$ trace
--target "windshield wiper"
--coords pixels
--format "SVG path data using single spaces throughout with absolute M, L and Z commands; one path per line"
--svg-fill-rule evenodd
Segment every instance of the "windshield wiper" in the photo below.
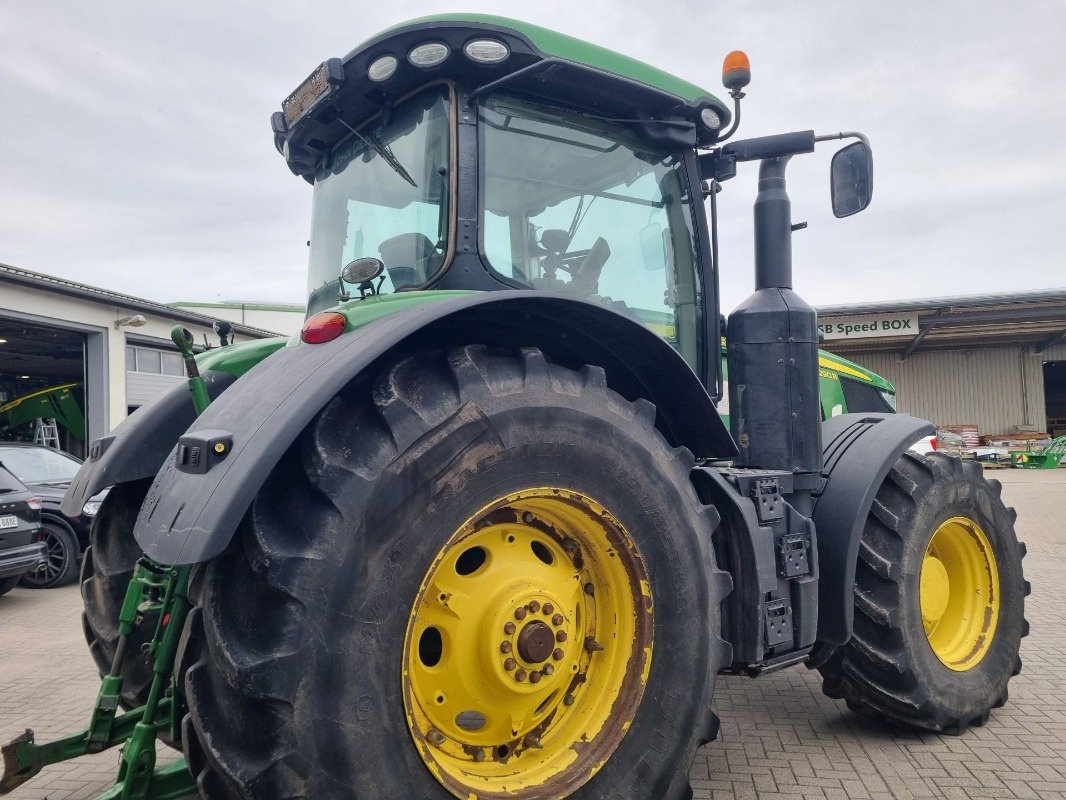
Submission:
M 390 148 L 385 144 L 377 140 L 376 137 L 365 137 L 352 127 L 342 120 L 339 121 L 366 145 L 372 149 L 402 178 L 412 186 L 418 189 L 418 185 L 392 152 Z

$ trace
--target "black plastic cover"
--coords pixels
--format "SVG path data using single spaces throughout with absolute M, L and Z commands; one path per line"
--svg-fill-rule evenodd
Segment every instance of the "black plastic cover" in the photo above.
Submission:
M 920 438 L 934 432 L 933 423 L 903 414 L 870 413 L 841 415 L 825 421 L 822 426 L 825 485 L 817 497 L 813 515 L 817 533 L 818 562 L 820 570 L 818 640 L 830 644 L 843 645 L 851 636 L 854 614 L 854 587 L 857 559 L 862 533 L 876 494 L 891 468 L 907 448 Z
M 67 517 L 78 517 L 86 501 L 103 489 L 115 485 L 154 476 L 182 433 L 186 431 L 196 417 L 192 399 L 187 385 L 183 382 L 159 398 L 131 414 L 108 435 L 92 442 L 88 457 L 67 489 L 60 508 Z M 237 379 L 233 374 L 208 370 L 202 374 L 210 397 L 216 398 Z
M 730 457 L 736 449 L 702 384 L 675 349 L 635 321 L 592 302 L 547 292 L 504 291 L 457 297 L 391 314 L 326 344 L 284 348 L 250 370 L 199 417 L 188 434 L 224 431 L 233 437 L 227 458 L 202 475 L 179 471 L 173 458 L 164 464 L 146 498 L 135 528 L 136 539 L 147 555 L 166 564 L 189 564 L 207 560 L 222 552 L 266 477 L 317 412 L 354 377 L 373 368 L 379 357 L 480 342 L 506 347 L 537 346 L 558 362 L 574 368 L 586 363 L 604 367 L 611 387 L 629 399 L 644 397 L 658 405 L 659 423 L 668 439 L 701 455 Z

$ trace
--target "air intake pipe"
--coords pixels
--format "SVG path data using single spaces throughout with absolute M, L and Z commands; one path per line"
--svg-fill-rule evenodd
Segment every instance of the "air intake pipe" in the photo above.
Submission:
M 818 385 L 818 332 L 816 311 L 792 290 L 791 212 L 784 173 L 791 154 L 764 158 L 760 164 L 759 190 L 754 206 L 756 291 L 730 315 L 727 326 L 727 352 L 729 375 L 729 403 L 732 432 L 739 449 L 738 466 L 799 472 L 818 472 L 822 467 L 821 418 Z

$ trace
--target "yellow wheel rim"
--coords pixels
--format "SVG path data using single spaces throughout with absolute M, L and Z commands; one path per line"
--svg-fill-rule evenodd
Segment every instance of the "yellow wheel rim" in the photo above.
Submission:
M 431 566 L 415 600 L 404 643 L 403 694 L 409 728 L 422 759 L 440 783 L 463 800 L 498 798 L 550 800 L 571 795 L 605 764 L 629 728 L 640 703 L 651 665 L 653 638 L 652 596 L 643 559 L 625 527 L 599 503 L 580 493 L 558 488 L 533 488 L 502 497 L 482 508 L 450 537 Z
M 980 663 L 993 641 L 999 614 L 999 578 L 996 558 L 986 534 L 975 521 L 964 517 L 952 517 L 941 524 L 930 539 L 924 558 L 920 578 L 920 603 L 926 635 L 933 652 L 944 665 L 955 671 L 966 671 Z

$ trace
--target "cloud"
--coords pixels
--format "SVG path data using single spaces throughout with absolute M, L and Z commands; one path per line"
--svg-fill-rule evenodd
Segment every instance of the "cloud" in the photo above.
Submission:
M 811 225 L 795 236 L 796 288 L 815 304 L 975 292 L 1035 289 L 1066 284 L 1055 232 L 1066 217 L 1066 200 L 1059 188 L 1066 176 L 1066 68 L 1059 42 L 1066 11 L 1062 3 L 852 3 L 675 2 L 654 14 L 636 0 L 592 0 L 578 5 L 548 0 L 540 3 L 467 2 L 461 8 L 518 16 L 632 55 L 714 89 L 724 53 L 739 46 L 751 54 L 755 75 L 745 103 L 742 136 L 812 128 L 820 132 L 860 128 L 872 138 L 877 166 L 875 201 L 867 213 L 839 222 L 830 215 L 828 197 L 828 153 L 794 159 L 789 171 L 794 217 Z M 29 2 L 0 5 L 6 52 L 0 64 L 4 114 L 0 120 L 0 261 L 165 301 L 180 298 L 298 301 L 303 299 L 310 188 L 290 173 L 273 148 L 268 119 L 283 97 L 325 58 L 339 56 L 401 18 L 458 9 L 454 2 L 409 2 L 402 17 L 389 6 L 322 1 L 310 13 L 280 2 L 154 4 Z M 720 197 L 723 305 L 730 309 L 752 286 L 752 212 L 757 168 L 746 164 Z

